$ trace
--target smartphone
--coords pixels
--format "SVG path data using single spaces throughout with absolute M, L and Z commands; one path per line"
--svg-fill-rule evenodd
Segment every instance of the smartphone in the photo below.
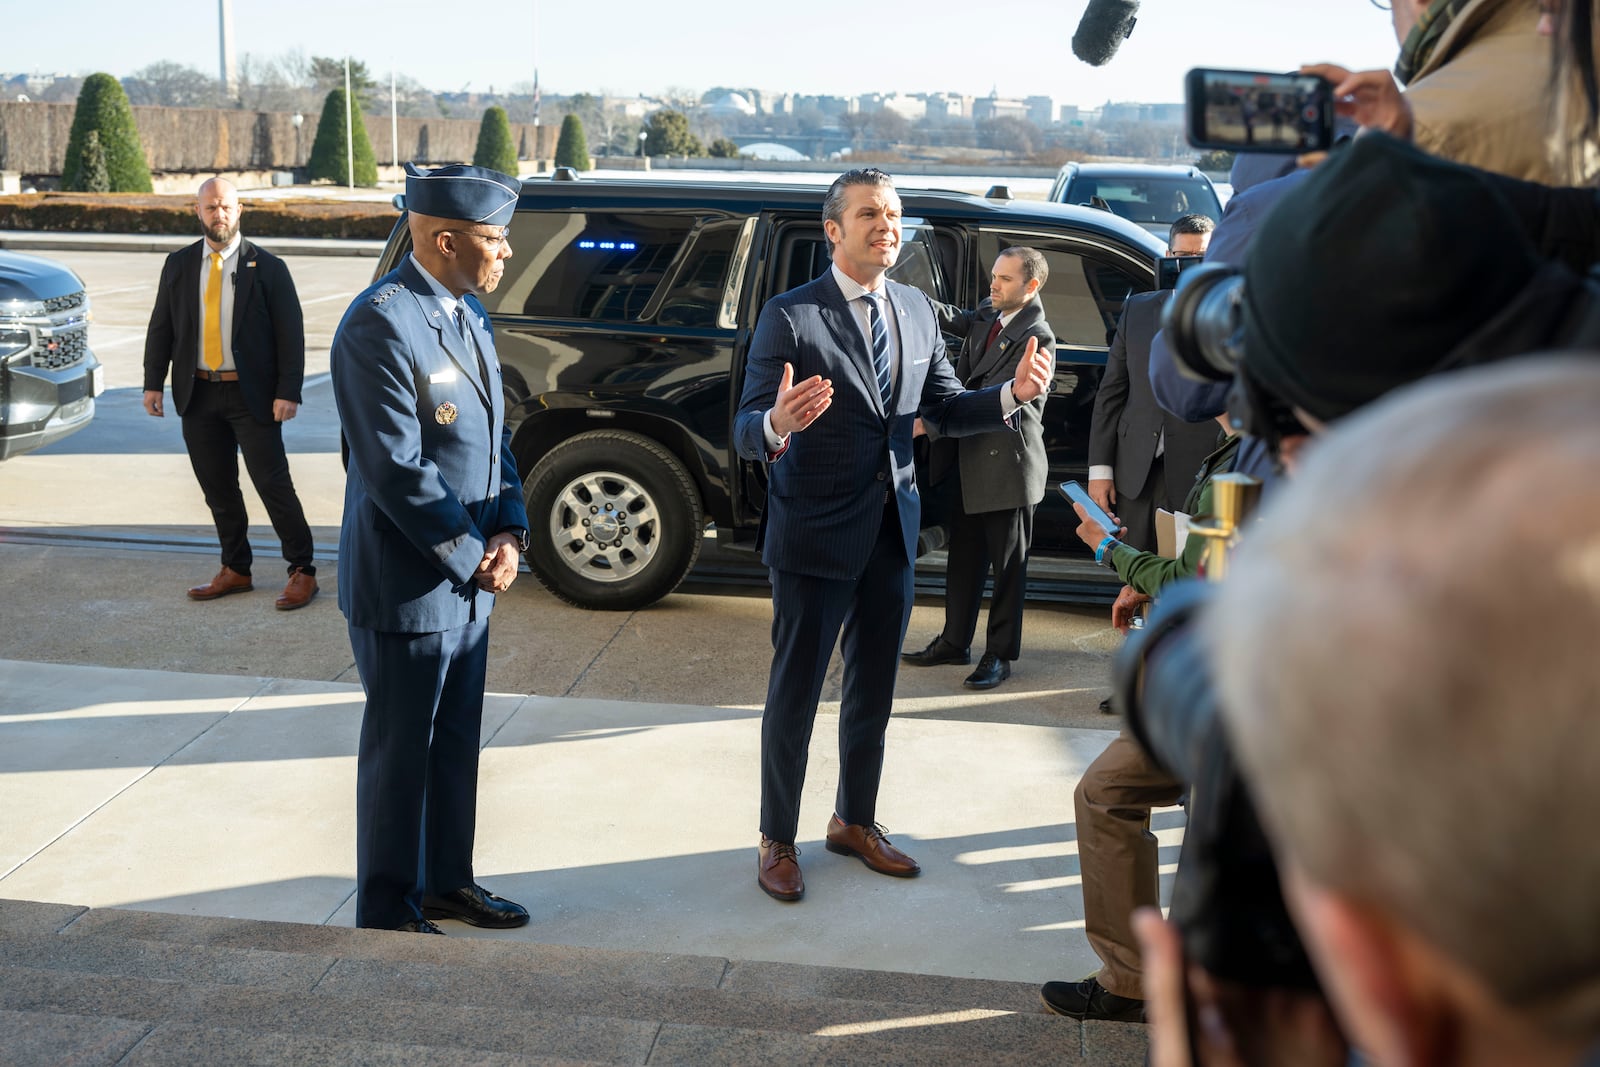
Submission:
M 1186 131 L 1191 147 L 1239 152 L 1303 153 L 1327 150 L 1333 144 L 1334 104 L 1331 84 L 1324 78 L 1309 75 L 1197 68 L 1188 72 L 1185 81 Z
M 1060 483 L 1059 490 L 1069 501 L 1080 504 L 1084 507 L 1086 514 L 1110 534 L 1115 535 L 1121 529 L 1121 525 L 1102 509 L 1081 484 L 1074 480 L 1070 480 Z
M 1203 256 L 1165 256 L 1157 259 L 1157 277 L 1156 286 L 1157 290 L 1169 290 L 1176 289 L 1182 272 L 1198 265 L 1204 261 Z

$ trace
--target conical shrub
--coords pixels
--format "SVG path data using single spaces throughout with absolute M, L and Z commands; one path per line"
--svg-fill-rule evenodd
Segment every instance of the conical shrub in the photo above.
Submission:
M 89 191 L 85 181 L 86 142 L 90 133 L 95 133 L 102 154 L 107 190 L 119 192 L 152 192 L 152 184 L 149 168 L 127 96 L 119 82 L 109 74 L 95 73 L 85 80 L 79 95 L 69 136 L 62 172 L 62 188 L 71 191 Z

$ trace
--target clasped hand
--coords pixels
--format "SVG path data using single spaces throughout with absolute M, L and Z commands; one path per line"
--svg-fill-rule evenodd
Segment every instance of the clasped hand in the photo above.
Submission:
M 520 561 L 520 553 L 517 539 L 508 533 L 499 533 L 490 538 L 485 553 L 476 570 L 474 578 L 480 588 L 497 594 L 506 591 L 516 578 Z

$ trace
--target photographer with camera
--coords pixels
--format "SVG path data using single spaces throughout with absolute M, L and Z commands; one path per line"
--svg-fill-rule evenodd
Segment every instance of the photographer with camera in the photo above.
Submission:
M 1593 651 L 1600 620 L 1600 362 L 1587 352 L 1578 357 L 1519 359 L 1419 383 L 1345 419 L 1297 461 L 1295 478 L 1264 510 L 1200 621 L 1218 684 L 1221 725 L 1283 873 L 1284 894 L 1344 1033 L 1378 1067 L 1496 1064 L 1600 1065 L 1600 857 L 1590 824 L 1600 805 L 1600 674 Z M 1320 1037 L 1298 1019 L 1273 1033 L 1276 1056 L 1244 1056 L 1261 1042 L 1260 1004 L 1248 1030 L 1211 998 L 1216 983 L 1182 956 L 1177 932 L 1151 910 L 1139 916 L 1156 1067 L 1190 1063 L 1191 1045 L 1204 1063 L 1299 1062 Z M 1163 751 L 1194 750 L 1195 724 L 1166 720 L 1147 704 L 1149 734 Z
M 1490 175 L 1441 161 L 1386 136 L 1362 136 L 1290 191 L 1264 225 L 1243 273 L 1222 268 L 1193 275 L 1175 299 L 1167 330 L 1178 358 L 1216 381 L 1233 375 L 1229 407 L 1237 422 L 1273 445 L 1291 471 L 1310 433 L 1399 387 L 1425 377 L 1550 347 L 1592 347 L 1600 338 L 1600 288 L 1558 263 L 1542 260 Z M 1272 1046 L 1286 1031 L 1271 1031 L 1258 1008 L 1280 989 L 1314 991 L 1317 987 L 1277 889 L 1277 872 L 1221 728 L 1201 639 L 1238 640 L 1228 621 L 1201 617 L 1201 587 L 1171 591 L 1142 639 L 1118 660 L 1118 693 L 1128 708 L 1129 727 L 1160 768 L 1194 788 L 1171 910 L 1191 966 L 1206 977 L 1197 987 L 1223 989 L 1238 1010 L 1224 1016 L 1241 1044 Z M 1284 581 L 1272 593 L 1297 612 L 1298 631 L 1326 644 L 1321 618 L 1306 608 L 1297 583 Z M 1343 492 L 1324 492 L 1319 501 L 1345 537 L 1373 538 L 1336 519 L 1356 504 Z M 1432 497 L 1418 513 L 1443 526 L 1443 516 L 1477 514 Z M 1366 433 L 1360 445 L 1388 462 L 1388 437 Z M 1398 596 L 1406 594 L 1406 575 L 1383 571 Z M 1492 566 L 1493 556 L 1453 565 Z M 1323 728 L 1336 732 L 1341 719 L 1326 716 Z M 1253 1054 L 1245 1062 L 1291 1062 Z M 1344 667 L 1357 688 L 1364 672 Z M 1271 658 L 1259 647 L 1247 646 L 1255 659 Z

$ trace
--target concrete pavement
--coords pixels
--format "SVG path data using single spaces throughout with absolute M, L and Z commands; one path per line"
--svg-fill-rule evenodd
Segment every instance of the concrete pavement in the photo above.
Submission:
M 888 880 L 820 847 L 836 772 L 837 658 L 826 684 L 801 823 L 808 899 L 793 906 L 770 901 L 754 885 L 759 714 L 766 678 L 770 608 L 763 590 L 717 593 L 697 582 L 642 613 L 588 613 L 562 605 L 525 575 L 498 607 L 492 635 L 477 857 L 483 882 L 532 908 L 530 927 L 495 935 L 451 924 L 455 935 L 1036 982 L 1084 974 L 1096 965 L 1083 936 L 1071 796 L 1079 772 L 1112 736 L 1096 710 L 1116 641 L 1103 608 L 1030 607 L 1025 653 L 1008 685 L 982 695 L 960 689 L 961 667 L 901 671 L 880 818 L 926 869 L 919 880 Z M 91 429 L 0 469 L 0 898 L 341 925 L 352 922 L 354 754 L 362 699 L 333 592 L 342 477 L 329 435 L 310 418 L 289 424 L 290 461 L 319 546 L 325 594 L 299 613 L 272 611 L 279 573 L 270 529 L 256 528 L 258 592 L 197 605 L 181 593 L 216 570 L 214 535 L 172 419 L 149 420 L 137 409 L 137 346 L 148 295 L 114 286 L 95 305 L 113 387 Z M 330 261 L 309 326 L 314 376 L 343 293 L 355 291 L 370 268 Z M 940 626 L 942 604 L 926 600 L 914 608 L 908 645 L 923 644 Z M 1177 812 L 1158 813 L 1165 865 L 1176 863 Z M 325 380 L 308 382 L 307 409 L 328 408 Z M 86 276 L 120 260 L 96 259 L 79 268 Z
M 905 716 L 891 724 L 881 818 L 926 870 L 918 880 L 886 879 L 820 847 L 838 766 L 831 717 L 818 724 L 804 804 L 800 846 L 809 892 L 797 905 L 772 902 L 754 884 L 758 710 L 494 693 L 486 701 L 476 868 L 485 885 L 530 907 L 534 921 L 522 930 L 490 933 L 450 923 L 450 933 L 547 943 L 1026 981 L 1077 976 L 1096 966 L 1083 938 L 1070 794 L 1077 775 L 1109 738 L 1103 731 Z M 0 898 L 341 925 L 353 924 L 354 755 L 362 703 L 358 685 L 76 666 L 0 660 Z M 1164 862 L 1175 862 L 1176 813 L 1162 814 Z

